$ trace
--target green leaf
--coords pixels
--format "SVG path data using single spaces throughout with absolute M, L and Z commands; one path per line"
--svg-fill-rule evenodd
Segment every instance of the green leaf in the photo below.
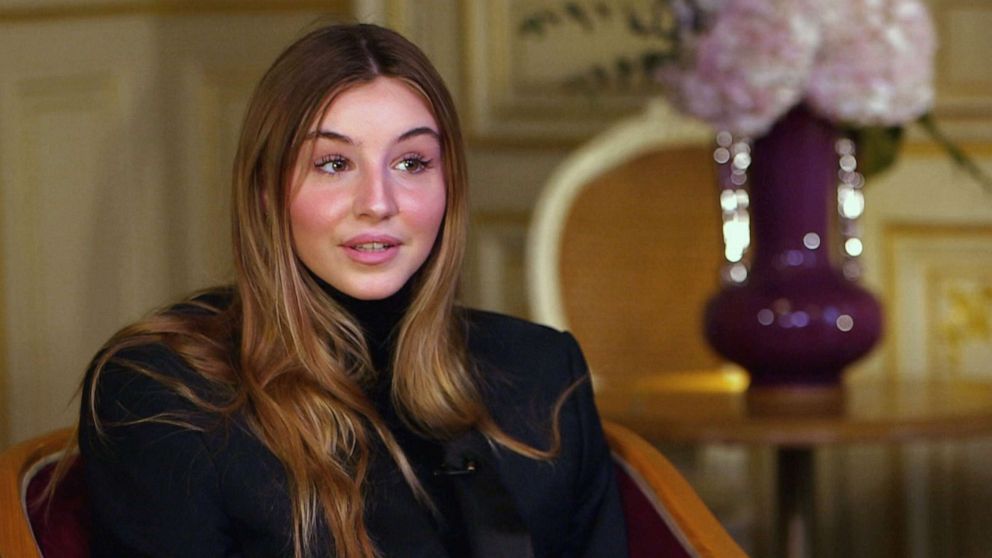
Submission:
M 903 130 L 902 126 L 888 127 L 871 127 L 847 128 L 847 133 L 855 143 L 859 172 L 866 177 L 879 174 L 888 169 L 895 162 L 902 144 L 903 136 Z
M 583 6 L 575 2 L 567 2 L 564 6 L 566 14 L 587 32 L 592 33 L 595 29 L 593 22 Z
M 527 18 L 520 22 L 518 32 L 522 35 L 532 35 L 543 36 L 545 32 L 544 23 L 540 18 L 534 17 Z

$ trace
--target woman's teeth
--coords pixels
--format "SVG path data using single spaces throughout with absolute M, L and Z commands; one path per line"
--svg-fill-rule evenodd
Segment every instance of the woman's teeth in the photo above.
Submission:
M 358 244 L 354 246 L 355 249 L 360 251 L 373 252 L 383 251 L 393 245 L 377 242 L 371 242 L 367 243 Z

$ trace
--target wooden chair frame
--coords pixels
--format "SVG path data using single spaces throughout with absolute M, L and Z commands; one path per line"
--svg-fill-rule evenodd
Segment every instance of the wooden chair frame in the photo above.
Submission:
M 657 100 L 648 105 L 642 113 L 622 121 L 595 137 L 568 156 L 555 170 L 544 187 L 535 205 L 528 231 L 526 261 L 527 291 L 532 319 L 562 330 L 569 329 L 560 287 L 560 241 L 571 206 L 581 191 L 593 180 L 605 172 L 640 155 L 663 147 L 691 144 L 706 144 L 712 140 L 712 131 L 706 126 L 676 113 L 665 101 Z
M 636 433 L 615 423 L 603 421 L 604 433 L 617 466 L 623 468 L 645 494 L 654 496 L 654 508 L 690 555 L 700 558 L 746 558 L 746 555 L 706 506 L 678 470 L 656 449 Z
M 15 445 L 0 454 L 0 510 L 4 510 L 0 517 L 0 558 L 43 558 L 30 525 L 24 501 L 28 481 L 38 469 L 60 458 L 65 447 L 73 433 L 73 428 L 64 428 Z M 12 510 L 19 510 L 14 513 L 8 513 Z

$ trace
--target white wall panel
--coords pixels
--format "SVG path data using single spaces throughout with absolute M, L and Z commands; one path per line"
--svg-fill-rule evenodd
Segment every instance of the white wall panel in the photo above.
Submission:
M 62 18 L 57 5 L 38 12 L 0 9 L 0 252 L 0 320 L 0 446 L 72 422 L 78 405 L 70 400 L 91 356 L 115 330 L 184 293 L 230 278 L 229 211 L 230 169 L 243 112 L 254 83 L 283 47 L 321 16 L 312 3 L 302 10 L 278 3 L 278 9 L 237 11 L 237 7 L 184 12 L 159 2 L 124 4 L 119 12 L 97 10 L 84 18 L 86 7 L 66 9 Z M 329 11 L 340 13 L 340 2 L 328 2 Z
M 118 313 L 121 277 L 98 269 L 100 258 L 93 256 L 93 247 L 112 258 L 121 236 L 107 234 L 120 228 L 128 204 L 110 188 L 106 171 L 114 168 L 113 140 L 119 119 L 115 80 L 104 76 L 83 76 L 24 81 L 16 87 L 14 110 L 18 117 L 5 130 L 6 159 L 19 161 L 22 170 L 5 183 L 4 216 L 8 281 L 8 341 L 10 348 L 10 426 L 14 435 L 51 428 L 66 421 L 61 409 L 68 405 L 74 383 L 67 378 L 78 378 L 87 353 L 91 353 L 99 339 L 92 336 L 102 328 L 82 328 L 71 316 L 89 315 L 91 324 Z M 40 416 L 30 411 L 46 408 L 57 412 Z M 61 370 L 66 374 L 46 373 Z
M 4 28 L 0 35 L 0 55 L 5 70 L 0 78 L 0 119 L 0 165 L 2 169 L 2 233 L 5 264 L 3 280 L 7 384 L 3 394 L 9 437 L 14 440 L 70 422 L 76 411 L 71 399 L 90 356 L 125 318 L 138 316 L 137 303 L 157 289 L 140 278 L 155 267 L 141 251 L 142 230 L 154 229 L 154 219 L 144 219 L 149 190 L 155 187 L 145 167 L 154 163 L 142 154 L 155 148 L 135 141 L 134 112 L 139 112 L 137 84 L 147 81 L 142 62 L 142 21 L 129 19 L 110 25 L 103 21 L 57 25 L 50 22 Z M 37 56 L 53 62 L 39 65 Z M 117 32 L 100 40 L 110 28 Z

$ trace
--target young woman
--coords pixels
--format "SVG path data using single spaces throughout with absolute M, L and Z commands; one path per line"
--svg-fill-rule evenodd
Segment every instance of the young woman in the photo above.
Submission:
M 349 558 L 380 556 L 625 557 L 624 527 L 612 471 L 581 354 L 572 336 L 505 316 L 459 308 L 454 301 L 466 236 L 466 170 L 458 121 L 449 92 L 423 53 L 395 32 L 369 25 L 323 27 L 303 37 L 281 55 L 260 82 L 248 109 L 233 170 L 233 236 L 237 275 L 234 286 L 209 291 L 162 310 L 116 334 L 98 354 L 84 382 L 79 442 L 93 508 L 94 556 L 313 556 Z

